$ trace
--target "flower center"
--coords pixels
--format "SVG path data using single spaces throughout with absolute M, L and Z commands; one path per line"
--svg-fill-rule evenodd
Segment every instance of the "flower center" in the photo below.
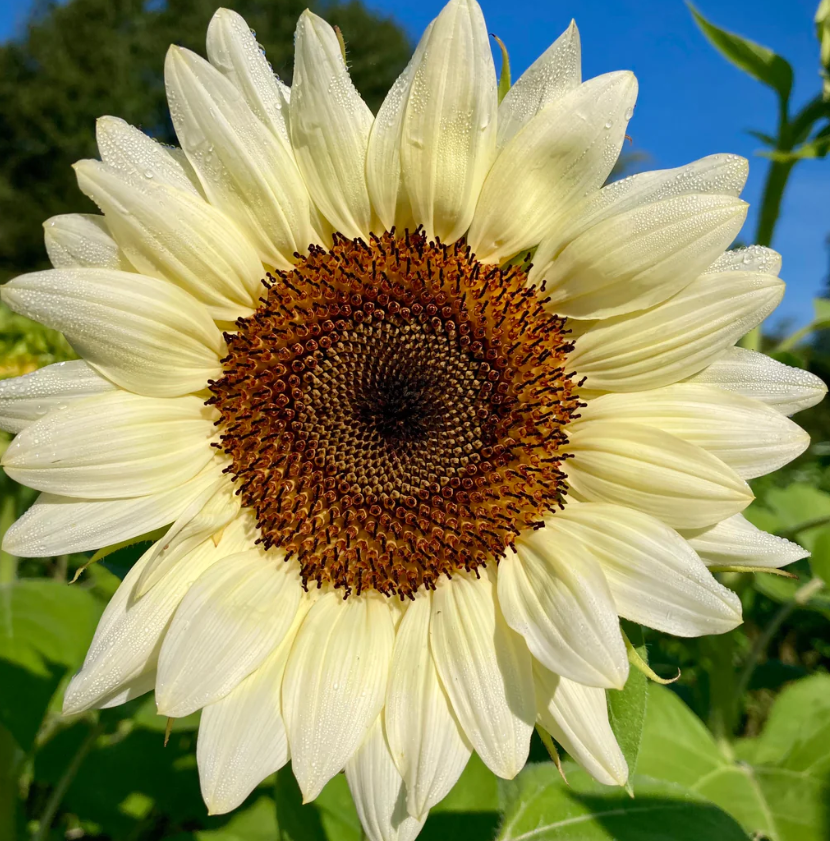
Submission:
M 481 265 L 462 241 L 449 246 L 429 241 L 420 231 L 400 238 L 388 233 L 367 243 L 335 235 L 331 251 L 314 246 L 292 271 L 269 276 L 260 308 L 228 335 L 223 378 L 209 384 L 222 424 L 221 446 L 233 462 L 229 467 L 244 505 L 255 510 L 263 547 L 277 547 L 298 559 L 304 583 L 330 584 L 349 593 L 371 589 L 404 597 L 458 570 L 471 570 L 499 556 L 521 530 L 539 525 L 543 514 L 561 504 L 565 489 L 562 462 L 563 428 L 579 405 L 572 376 L 563 365 L 571 348 L 564 319 L 548 314 L 522 269 Z

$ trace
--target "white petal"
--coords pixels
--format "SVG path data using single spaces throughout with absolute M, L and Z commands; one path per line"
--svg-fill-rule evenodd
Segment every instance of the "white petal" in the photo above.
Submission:
M 131 273 L 100 269 L 66 269 L 32 273 L 15 278 L 2 286 L 2 299 L 12 310 L 63 332 L 76 351 L 94 368 L 123 388 L 148 395 L 170 397 L 204 389 L 208 380 L 222 375 L 219 360 L 226 352 L 222 337 L 203 305 L 186 293 L 167 282 Z
M 116 386 L 101 377 L 82 360 L 53 364 L 21 376 L 0 381 L 0 429 L 17 434 L 31 423 L 43 417 L 51 411 L 65 408 L 76 401 L 115 390 Z
M 616 160 L 623 142 L 627 123 L 636 100 L 637 81 L 628 71 L 608 74 L 587 81 L 540 111 L 501 151 L 484 183 L 469 234 L 469 243 L 480 260 L 497 263 L 539 242 L 543 236 L 587 191 L 597 189 L 604 183 Z
M 202 709 L 197 746 L 197 757 L 202 795 L 211 815 L 224 814 L 238 807 L 260 782 L 286 764 L 289 758 L 288 742 L 281 713 L 281 684 L 290 649 L 311 599 L 304 598 L 284 639 L 259 667 L 226 696 Z
M 372 114 L 351 81 L 336 34 L 330 25 L 307 9 L 299 18 L 295 36 L 295 58 L 290 107 L 290 136 L 297 161 L 314 202 L 336 230 L 348 237 L 367 237 L 373 226 L 371 208 L 365 175 L 366 151 L 373 120 Z
M 735 237 L 743 226 L 748 204 L 730 196 L 702 194 L 672 198 L 642 206 L 614 216 L 592 227 L 567 245 L 554 261 L 544 276 L 547 282 L 545 291 L 550 297 L 549 309 L 559 314 L 579 318 L 606 318 L 653 306 L 667 299 L 693 281 Z
M 535 282 L 548 275 L 552 263 L 564 246 L 591 228 L 613 217 L 653 203 L 677 197 L 702 195 L 739 196 L 748 177 L 748 162 L 741 156 L 726 154 L 708 156 L 678 168 L 639 173 L 611 183 L 597 191 L 593 191 L 547 234 L 534 255 L 534 265 L 530 277 Z M 745 270 L 756 270 L 776 275 L 766 268 L 751 269 L 745 266 Z
M 628 660 L 611 591 L 595 558 L 581 546 L 560 533 L 552 533 L 547 529 L 525 533 L 515 542 L 515 552 L 509 549 L 499 565 L 499 601 L 507 621 L 514 630 L 522 635 L 535 658 L 556 672 L 590 685 L 622 688 L 628 675 Z
M 404 783 L 390 755 L 379 716 L 373 724 L 360 748 L 346 765 L 346 776 L 359 817 L 368 841 L 414 841 L 425 821 L 426 813 L 419 819 L 408 816 L 406 808 L 406 792 Z
M 99 117 L 96 123 L 96 139 L 102 161 L 124 177 L 159 182 L 197 197 L 199 192 L 192 182 L 186 169 L 171 151 L 122 119 L 110 116 Z
M 410 814 L 417 817 L 423 816 L 451 790 L 469 760 L 471 748 L 462 735 L 438 676 L 429 645 L 429 624 L 431 608 L 431 594 L 427 591 L 418 594 L 408 608 L 397 631 L 384 713 L 389 748 L 395 763 L 406 784 L 406 805 Z
M 676 528 L 698 528 L 739 512 L 752 501 L 753 495 L 747 484 L 732 470 L 717 458 L 698 447 L 660 430 L 630 423 L 599 421 L 573 424 L 569 434 L 569 449 L 575 456 L 567 462 L 568 483 L 579 498 L 589 501 L 613 503 L 643 511 Z
M 154 690 L 156 674 L 154 669 L 141 674 L 134 679 L 126 682 L 120 686 L 118 690 L 111 695 L 100 701 L 96 704 L 96 708 L 101 709 L 107 709 L 119 706 L 135 698 Z
M 751 479 L 772 472 L 793 460 L 809 446 L 809 435 L 777 411 L 755 400 L 709 386 L 683 383 L 643 392 L 607 394 L 591 401 L 581 414 L 582 419 L 641 424 L 663 430 L 700 447 L 718 457 L 744 479 Z
M 134 565 L 107 606 L 97 628 L 82 668 L 69 684 L 64 698 L 63 711 L 67 716 L 98 706 L 147 673 L 154 672 L 164 633 L 181 599 L 201 573 L 222 558 L 244 548 L 247 536 L 241 527 L 227 529 L 218 547 L 208 540 L 180 562 L 167 579 L 164 587 L 159 587 L 142 599 L 134 600 L 133 588 L 152 549 Z
M 567 752 L 573 758 L 601 784 L 624 786 L 628 778 L 628 767 L 609 723 L 605 690 L 580 684 L 554 674 L 539 664 L 534 662 L 534 678 L 540 723 Z
M 691 378 L 690 382 L 713 385 L 766 403 L 785 415 L 791 415 L 818 404 L 827 393 L 827 386 L 815 375 L 805 370 L 788 366 L 764 354 L 738 347 L 729 349 L 706 368 Z
M 159 656 L 156 700 L 160 714 L 175 717 L 183 717 L 225 696 L 264 661 L 282 640 L 293 621 L 300 599 L 301 585 L 296 564 L 287 563 L 281 553 L 266 553 L 258 549 L 225 558 L 200 576 L 190 589 L 177 610 L 165 639 Z
M 131 272 L 132 267 L 112 237 L 103 217 L 90 214 L 65 214 L 52 217 L 43 223 L 45 245 L 47 253 L 54 268 L 106 268 Z
M 306 802 L 313 800 L 332 777 L 341 770 L 360 745 L 372 722 L 377 718 L 383 703 L 394 639 L 394 632 L 390 611 L 383 598 L 372 594 L 344 599 L 341 592 L 331 591 L 323 594 L 311 609 L 302 626 L 291 652 L 283 686 L 283 711 L 292 757 L 292 766 Z
M 693 375 L 707 366 L 739 338 L 773 311 L 783 297 L 784 283 L 770 275 L 730 271 L 702 275 L 671 299 L 649 310 L 632 315 L 619 316 L 598 323 L 577 339 L 575 349 L 569 358 L 569 366 L 585 377 L 587 388 L 614 391 L 639 391 L 670 384 Z
M 686 538 L 705 563 L 712 565 L 744 565 L 779 568 L 809 556 L 810 552 L 797 544 L 783 538 L 772 535 L 757 528 L 745 519 L 743 515 L 737 514 L 708 528 L 683 532 Z
M 417 228 L 403 181 L 401 166 L 401 135 L 403 122 L 413 83 L 434 26 L 434 22 L 427 27 L 406 67 L 390 89 L 379 110 L 371 130 L 366 157 L 366 176 L 369 193 L 373 206 L 383 225 L 388 231 L 395 225 L 401 230 Z
M 480 580 L 469 574 L 458 574 L 451 580 L 441 579 L 433 596 L 430 626 L 430 643 L 438 673 L 460 724 L 479 756 L 494 773 L 511 780 L 526 763 L 534 718 L 534 709 L 530 655 L 522 639 L 506 623 L 496 598 L 495 575 L 490 569 L 481 570 Z
M 2 464 L 9 476 L 25 485 L 50 493 L 87 499 L 108 499 L 145 496 L 165 491 L 189 480 L 205 466 L 213 455 L 209 443 L 215 432 L 212 414 L 198 397 L 170 399 L 143 398 L 126 392 L 117 391 L 75 403 L 64 410 L 54 412 L 28 426 L 14 440 L 3 455 Z
M 142 274 L 171 281 L 203 303 L 214 320 L 231 321 L 251 314 L 266 272 L 252 246 L 226 217 L 201 198 L 159 182 L 142 182 L 131 176 L 124 176 L 104 163 L 88 160 L 74 164 L 80 189 L 96 203 L 106 216 L 111 232 L 132 264 Z
M 484 18 L 476 0 L 450 0 L 434 22 L 429 38 L 429 45 L 415 74 L 403 121 L 401 141 L 401 164 L 403 177 L 415 219 L 424 225 L 428 236 L 449 244 L 465 233 L 471 222 L 482 184 L 494 158 L 498 108 L 495 70 Z
M 179 139 L 202 183 L 209 201 L 228 215 L 250 239 L 263 262 L 281 269 L 290 269 L 295 252 L 304 253 L 310 244 L 320 240 L 310 223 L 311 208 L 306 189 L 290 150 L 253 113 L 236 87 L 221 73 L 195 54 L 177 47 L 170 47 L 165 64 L 165 76 L 171 115 Z
M 510 88 L 498 108 L 498 129 L 497 148 L 501 149 L 540 111 L 578 86 L 581 81 L 581 50 L 579 32 L 573 20 L 569 27 L 522 75 Z
M 32 506 L 6 532 L 3 541 L 4 550 L 18 557 L 45 557 L 86 551 L 108 546 L 151 532 L 175 520 L 192 501 L 215 484 L 220 467 L 209 465 L 196 476 L 183 484 L 160 493 L 142 497 L 102 500 L 80 500 L 49 494 L 41 494 Z
M 242 94 L 254 114 L 279 138 L 287 145 L 289 141 L 287 123 L 288 119 L 289 89 L 275 75 L 249 27 L 241 15 L 229 9 L 221 8 L 214 14 L 207 31 L 207 54 L 211 64 L 226 76 Z
M 723 633 L 741 623 L 741 602 L 736 594 L 717 582 L 690 545 L 675 531 L 653 517 L 621 506 L 593 503 L 572 504 L 546 519 L 553 540 L 565 533 L 577 541 L 598 560 L 611 591 L 618 613 L 626 618 L 673 635 L 687 637 Z
M 769 248 L 755 245 L 727 251 L 716 260 L 707 271 L 711 273 L 719 273 L 725 271 L 751 271 L 778 276 L 780 272 L 782 261 L 781 255 Z

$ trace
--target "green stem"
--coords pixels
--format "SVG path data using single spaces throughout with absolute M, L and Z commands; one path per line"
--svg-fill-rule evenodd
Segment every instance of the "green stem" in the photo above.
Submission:
M 812 333 L 814 329 L 814 325 L 812 322 L 797 330 L 781 341 L 775 349 L 777 351 L 786 351 L 790 350 L 798 344 L 803 339 Z
M 775 635 L 783 624 L 796 609 L 808 603 L 824 586 L 824 582 L 818 578 L 813 578 L 797 590 L 791 599 L 780 607 L 769 624 L 762 633 L 755 641 L 735 685 L 735 699 L 742 697 L 759 662 L 761 657 L 766 651 Z
M 15 815 L 18 792 L 18 778 L 21 762 L 22 752 L 9 731 L 0 725 L 0 841 L 13 841 L 16 835 L 16 824 Z
M 770 246 L 773 240 L 774 230 L 779 217 L 784 192 L 795 161 L 772 161 L 768 169 L 761 204 L 755 238 L 755 243 L 764 246 Z M 788 114 L 788 104 L 782 100 L 779 105 L 779 121 L 776 151 L 791 151 L 792 145 L 790 136 L 791 132 Z M 747 349 L 758 351 L 762 348 L 761 324 L 748 332 L 740 342 L 741 346 Z
M 776 536 L 782 537 L 789 540 L 793 540 L 802 532 L 830 523 L 830 515 L 823 516 L 803 521 L 795 526 L 787 529 L 780 530 L 775 532 Z
M 104 725 L 96 724 L 91 729 L 87 736 L 78 749 L 55 787 L 51 793 L 39 821 L 37 829 L 31 841 L 45 841 L 48 837 L 52 822 L 67 790 L 77 774 L 84 760 L 98 738 L 104 731 Z
M 9 492 L 8 483 L 4 483 L 2 500 L 0 504 L 0 542 L 1 544 L 6 532 L 17 519 L 17 501 L 16 496 L 13 492 Z M 18 559 L 6 552 L 0 549 L 0 584 L 10 584 L 16 579 Z

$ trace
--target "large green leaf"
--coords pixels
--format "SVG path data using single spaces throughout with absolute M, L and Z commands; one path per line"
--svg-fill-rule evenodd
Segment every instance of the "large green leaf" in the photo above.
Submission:
M 788 100 L 793 82 L 793 71 L 789 63 L 769 49 L 750 40 L 716 26 L 701 15 L 693 5 L 689 4 L 694 18 L 709 41 L 727 60 L 764 84 L 775 90 L 784 101 Z
M 216 829 L 197 831 L 194 836 L 200 841 L 275 841 L 278 832 L 274 802 L 269 797 L 261 795 L 251 805 L 231 814 L 230 818 L 225 825 Z
M 584 771 L 568 764 L 566 786 L 552 762 L 527 766 L 514 781 L 503 784 L 504 820 L 497 837 L 499 841 L 647 841 L 699 841 L 704 838 L 722 841 L 747 841 L 747 836 L 733 819 L 718 808 L 677 785 L 636 776 L 633 781 L 637 796 L 633 799 L 620 789 L 603 787 L 590 778 Z
M 774 841 L 824 841 L 828 827 L 824 804 L 830 795 L 826 782 L 802 768 L 779 765 L 754 765 L 735 761 L 723 752 L 703 724 L 673 692 L 653 686 L 639 760 L 640 771 L 655 778 L 680 784 L 718 805 L 738 820 L 745 829 L 755 834 L 762 834 Z
M 0 723 L 6 726 L 25 750 L 29 749 L 61 679 L 81 665 L 102 609 L 102 604 L 87 591 L 55 581 L 40 579 L 24 579 L 0 586 Z

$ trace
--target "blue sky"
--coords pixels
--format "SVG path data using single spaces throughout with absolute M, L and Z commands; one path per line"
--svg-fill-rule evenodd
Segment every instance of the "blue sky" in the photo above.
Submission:
M 747 128 L 773 133 L 775 124 L 775 102 L 773 93 L 725 62 L 709 45 L 694 25 L 686 5 L 680 0 L 481 0 L 490 31 L 500 36 L 509 47 L 515 79 L 574 18 L 582 34 L 584 78 L 617 69 L 633 69 L 640 82 L 639 101 L 629 129 L 634 149 L 649 153 L 649 168 L 674 167 L 714 152 L 734 152 L 750 158 L 750 177 L 744 197 L 757 209 L 767 162 L 756 154 L 760 144 L 746 133 Z M 820 291 L 828 271 L 825 238 L 830 232 L 830 159 L 805 162 L 795 169 L 785 201 L 784 212 L 773 244 L 784 256 L 783 278 L 789 283 L 786 297 L 771 321 L 787 319 L 798 325 L 809 321 L 812 298 Z M 799 106 L 818 90 L 818 50 L 812 20 L 818 0 L 699 0 L 699 9 L 716 24 L 745 35 L 777 51 L 793 64 L 796 81 L 793 102 Z M 440 8 L 440 0 L 367 0 L 368 5 L 399 20 L 414 40 Z M 0 0 L 0 39 L 11 37 L 23 25 L 29 0 Z M 756 224 L 752 210 L 741 239 L 751 241 Z

